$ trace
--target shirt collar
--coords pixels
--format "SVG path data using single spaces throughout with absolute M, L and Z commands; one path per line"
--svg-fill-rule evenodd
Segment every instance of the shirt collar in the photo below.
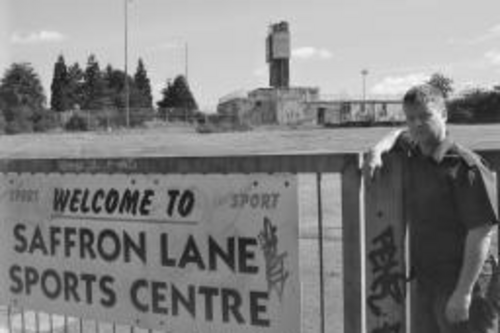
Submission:
M 445 138 L 439 145 L 433 153 L 431 157 L 432 157 L 432 159 L 438 163 L 440 163 L 450 150 L 453 146 L 453 141 L 449 138 L 448 134 Z

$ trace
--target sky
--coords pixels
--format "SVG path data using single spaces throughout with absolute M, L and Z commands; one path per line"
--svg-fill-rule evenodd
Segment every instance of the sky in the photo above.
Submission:
M 268 86 L 268 68 L 265 58 L 265 39 L 270 24 L 285 21 L 289 23 L 291 35 L 290 81 L 292 86 L 317 86 L 324 98 L 346 97 L 359 98 L 363 90 L 363 69 L 369 71 L 365 78 L 367 98 L 382 98 L 401 95 L 409 86 L 427 80 L 432 73 L 439 72 L 451 78 L 457 91 L 472 87 L 490 87 L 500 83 L 500 1 L 495 0 L 265 0 L 0 0 L 0 68 L 2 75 L 12 62 L 30 62 L 39 75 L 48 98 L 54 64 L 61 53 L 68 65 L 78 62 L 83 69 L 90 54 L 95 55 L 103 70 L 108 63 L 117 68 L 125 68 L 125 3 L 128 7 L 128 71 L 134 74 L 138 59 L 142 58 L 151 81 L 155 101 L 159 100 L 166 81 L 186 72 L 191 89 L 202 111 L 214 111 L 219 99 L 230 94 Z

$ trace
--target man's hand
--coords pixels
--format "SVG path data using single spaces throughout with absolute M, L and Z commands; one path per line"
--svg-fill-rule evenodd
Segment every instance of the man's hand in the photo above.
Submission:
M 383 165 L 382 156 L 383 152 L 378 149 L 375 147 L 373 147 L 365 153 L 363 161 L 363 172 L 368 179 L 372 179 L 374 178 L 377 171 L 381 169 Z
M 467 321 L 469 318 L 469 310 L 472 298 L 471 293 L 466 293 L 455 290 L 449 299 L 446 306 L 445 313 L 447 319 L 451 324 Z
M 365 153 L 363 164 L 363 172 L 368 179 L 373 179 L 376 175 L 379 170 L 383 167 L 383 163 L 382 156 L 393 148 L 399 136 L 404 131 L 401 129 L 397 129 L 384 136 L 384 137 Z

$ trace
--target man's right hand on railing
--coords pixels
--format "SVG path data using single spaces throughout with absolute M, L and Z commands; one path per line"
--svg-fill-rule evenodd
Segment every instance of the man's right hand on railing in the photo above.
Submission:
M 364 154 L 363 163 L 363 171 L 364 175 L 367 179 L 372 180 L 376 178 L 378 173 L 382 170 L 383 166 L 383 155 L 391 150 L 395 145 L 399 137 L 404 130 L 402 129 L 396 129 L 385 136 L 372 147 Z

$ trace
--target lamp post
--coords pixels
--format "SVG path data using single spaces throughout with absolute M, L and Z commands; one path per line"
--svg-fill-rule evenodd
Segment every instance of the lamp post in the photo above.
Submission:
M 368 74 L 369 73 L 367 69 L 363 69 L 361 72 L 362 76 L 362 98 L 363 104 L 362 111 L 365 112 L 366 106 L 365 108 L 366 102 L 366 77 Z
M 130 122 L 130 114 L 129 99 L 130 91 L 129 93 L 128 70 L 128 4 L 130 0 L 124 0 L 124 62 L 125 80 L 124 84 L 125 92 L 125 100 L 126 122 L 126 127 L 129 128 Z

